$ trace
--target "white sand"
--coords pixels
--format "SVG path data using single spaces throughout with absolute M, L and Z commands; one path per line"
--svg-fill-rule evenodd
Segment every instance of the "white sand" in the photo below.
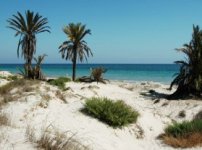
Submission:
M 0 77 L 4 77 L 12 76 L 12 74 L 10 72 L 6 71 L 0 71 Z M 8 81 L 4 79 L 2 79 L 0 78 L 0 86 L 2 86 L 8 83 L 10 81 Z
M 5 138 L 0 138 L 0 147 L 1 150 L 6 149 L 17 149 L 22 150 L 33 149 L 37 149 L 35 143 L 29 141 L 25 133 L 27 126 L 33 128 L 35 137 L 39 139 L 41 133 L 41 129 L 45 128 L 48 126 L 53 130 L 57 130 L 63 133 L 75 134 L 74 138 L 81 142 L 83 144 L 94 150 L 169 150 L 173 148 L 164 144 L 155 138 L 160 134 L 163 133 L 163 129 L 174 120 L 176 121 L 191 120 L 194 115 L 200 110 L 202 109 L 202 101 L 190 100 L 170 101 L 160 98 L 159 103 L 153 104 L 156 99 L 150 96 L 144 96 L 140 93 L 153 89 L 161 93 L 170 93 L 174 92 L 165 90 L 170 86 L 158 83 L 150 82 L 137 82 L 133 83 L 113 82 L 108 84 L 94 83 L 89 84 L 85 83 L 76 83 L 70 82 L 65 85 L 70 88 L 63 93 L 66 103 L 56 96 L 57 87 L 51 86 L 45 83 L 40 83 L 34 92 L 28 92 L 4 107 L 3 111 L 8 114 L 11 120 L 11 127 L 6 127 L 4 126 L 0 127 L 0 137 L 3 133 Z M 135 123 L 121 129 L 115 129 L 91 117 L 87 116 L 80 112 L 80 110 L 85 102 L 85 99 L 93 96 L 106 97 L 116 100 L 122 100 L 131 106 L 139 112 L 140 116 L 136 124 Z M 184 109 L 186 113 L 186 117 L 182 119 L 178 117 L 178 113 Z M 50 95 L 51 99 L 46 101 L 43 95 Z M 191 148 L 194 149 L 202 149 L 202 148 Z

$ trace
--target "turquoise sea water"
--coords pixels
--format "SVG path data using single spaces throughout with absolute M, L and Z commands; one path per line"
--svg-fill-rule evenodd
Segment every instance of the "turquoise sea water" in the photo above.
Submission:
M 98 67 L 100 66 L 104 67 L 108 69 L 104 76 L 106 79 L 115 80 L 139 81 L 153 81 L 165 83 L 169 83 L 173 80 L 173 75 L 178 72 L 179 68 L 180 67 L 174 64 L 78 64 L 77 67 L 77 77 L 82 76 L 86 76 L 90 74 L 90 68 Z M 72 72 L 72 65 L 70 64 L 43 64 L 42 67 L 43 71 L 46 76 L 54 77 L 63 76 L 71 76 Z M 0 64 L 0 70 L 5 70 L 9 71 L 13 73 L 19 73 L 18 67 L 19 68 L 23 66 L 22 64 Z

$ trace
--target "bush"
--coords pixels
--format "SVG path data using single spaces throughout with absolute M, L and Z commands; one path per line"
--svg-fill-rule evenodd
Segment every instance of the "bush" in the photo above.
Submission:
M 106 69 L 102 67 L 97 67 L 99 68 L 93 68 L 91 71 L 91 78 L 93 78 L 93 80 L 97 82 L 101 82 L 105 83 L 105 82 L 103 78 L 103 74 L 106 73 L 107 69 Z
M 121 100 L 114 102 L 112 100 L 105 98 L 92 98 L 87 100 L 84 109 L 83 108 L 82 111 L 83 112 L 94 117 L 99 119 L 99 120 L 104 122 L 111 126 L 116 127 L 121 127 L 137 121 L 137 117 L 139 116 L 138 112 L 134 110 L 129 106 L 127 105 L 122 101 Z
M 71 81 L 71 79 L 66 77 L 60 77 L 56 79 L 49 80 L 48 83 L 52 85 L 58 86 L 59 88 L 64 90 L 65 88 L 65 83 Z
M 162 135 L 162 138 L 165 143 L 170 145 L 174 147 L 184 147 L 182 148 L 188 147 L 192 147 L 197 145 L 201 145 L 202 143 L 202 120 L 195 120 L 191 121 L 185 121 L 181 123 L 174 123 L 173 125 L 169 125 L 166 129 L 165 127 L 165 134 Z

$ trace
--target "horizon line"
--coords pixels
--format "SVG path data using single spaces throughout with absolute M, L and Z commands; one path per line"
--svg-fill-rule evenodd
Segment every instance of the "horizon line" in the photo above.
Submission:
M 95 64 L 99 64 L 103 65 L 101 64 L 105 65 L 106 64 L 106 65 L 110 64 L 108 65 L 113 64 L 111 65 L 115 64 L 119 64 L 123 65 L 121 64 L 126 65 L 151 65 L 166 64 L 164 65 L 169 64 L 167 65 L 171 64 L 175 64 L 176 63 L 77 63 L 77 65 L 88 65 Z M 15 65 L 15 64 L 19 65 L 23 65 L 25 63 L 0 63 L 0 65 Z M 70 65 L 73 63 L 43 63 L 45 64 L 41 64 L 44 65 L 59 64 Z M 33 64 L 35 64 L 34 62 Z

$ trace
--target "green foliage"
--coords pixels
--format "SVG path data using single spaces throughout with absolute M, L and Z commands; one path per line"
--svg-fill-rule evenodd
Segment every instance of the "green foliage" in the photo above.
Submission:
M 34 59 L 36 64 L 31 66 L 30 66 L 27 64 L 24 65 L 24 69 L 23 71 L 20 67 L 19 70 L 20 71 L 22 76 L 25 78 L 36 79 L 40 80 L 44 80 L 45 78 L 42 72 L 41 66 L 44 59 L 47 55 L 43 54 L 44 55 L 40 55 L 36 58 L 35 56 Z
M 7 77 L 1 76 L 0 75 L 0 79 L 5 79 L 10 81 L 17 80 L 19 78 L 15 75 L 12 75 Z
M 36 38 L 36 34 L 44 32 L 51 32 L 49 31 L 50 27 L 46 25 L 48 24 L 48 22 L 47 18 L 44 18 L 40 15 L 29 10 L 28 9 L 25 13 L 25 16 L 24 16 L 19 12 L 17 12 L 17 14 L 12 16 L 12 18 L 10 18 L 7 20 L 9 24 L 9 26 L 8 27 L 16 32 L 15 35 L 20 37 L 19 40 L 17 48 L 17 54 L 19 58 L 20 52 L 21 49 L 21 56 L 24 57 L 26 66 L 27 68 L 26 72 L 25 72 L 28 78 L 32 78 L 32 72 L 31 68 L 32 62 L 33 57 L 36 52 L 36 43 L 37 39 Z
M 178 85 L 177 91 L 175 92 L 173 96 L 177 97 L 181 97 L 184 95 L 190 95 L 199 96 L 201 95 L 202 87 L 202 30 L 200 30 L 199 26 L 193 26 L 193 30 L 192 39 L 188 44 L 184 44 L 183 48 L 178 49 L 176 50 L 182 52 L 185 54 L 186 58 L 186 60 L 176 61 L 175 63 L 179 65 L 180 65 L 180 71 L 172 82 L 170 87 L 171 89 L 173 85 Z
M 65 88 L 65 83 L 71 81 L 71 79 L 66 77 L 58 77 L 60 78 L 49 80 L 48 82 L 49 84 L 57 86 L 61 89 L 64 90 Z
M 70 60 L 72 61 L 73 65 L 72 70 L 73 68 L 72 80 L 75 81 L 76 75 L 76 65 L 78 59 L 81 62 L 83 62 L 84 58 L 87 62 L 87 57 L 92 56 L 92 54 L 91 50 L 88 46 L 84 38 L 87 34 L 91 34 L 91 31 L 88 29 L 86 29 L 86 26 L 81 24 L 82 23 L 73 24 L 75 23 L 70 23 L 69 25 L 65 26 L 63 30 L 64 32 L 68 37 L 68 41 L 64 41 L 59 47 L 59 51 L 61 54 L 63 59 Z
M 114 102 L 112 100 L 105 98 L 94 98 L 96 97 L 89 99 L 86 102 L 84 109 L 82 109 L 82 113 L 83 112 L 96 118 L 106 123 L 111 126 L 116 127 L 121 127 L 137 121 L 137 117 L 139 116 L 139 113 L 131 108 L 131 107 L 127 105 L 122 101 L 121 100 Z
M 102 67 L 97 67 L 99 68 L 93 68 L 91 72 L 91 77 L 94 81 L 98 82 L 102 82 L 105 83 L 104 79 L 103 78 L 103 73 L 107 73 L 105 72 L 108 70 Z
M 14 75 L 10 76 L 9 75 L 7 79 L 10 80 L 14 80 L 12 81 L 18 80 L 18 76 Z
M 191 121 L 185 121 L 181 123 L 174 123 L 173 125 L 169 125 L 165 130 L 165 134 L 169 136 L 175 137 L 176 138 L 189 136 L 190 134 L 197 133 L 202 133 L 202 120 L 195 120 Z

